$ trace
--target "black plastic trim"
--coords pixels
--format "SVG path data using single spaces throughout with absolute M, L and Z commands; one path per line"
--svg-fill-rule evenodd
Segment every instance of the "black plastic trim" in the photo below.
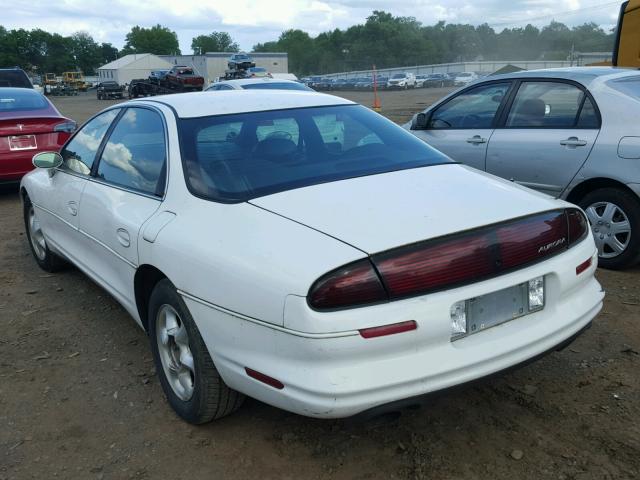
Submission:
M 625 13 L 629 2 L 625 0 L 622 4 L 619 11 L 619 15 L 616 30 L 615 40 L 612 58 L 612 65 L 616 67 L 618 66 L 618 60 L 620 44 L 623 26 Z

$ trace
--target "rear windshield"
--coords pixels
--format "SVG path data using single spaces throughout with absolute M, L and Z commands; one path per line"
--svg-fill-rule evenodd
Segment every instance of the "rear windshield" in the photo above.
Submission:
M 178 69 L 178 74 L 185 75 L 193 75 L 194 73 L 193 69 L 189 68 Z
M 20 70 L 0 70 L 0 87 L 34 88 L 24 72 Z
M 242 85 L 242 88 L 252 90 L 254 89 L 263 90 L 273 89 L 278 90 L 294 90 L 313 91 L 309 88 L 303 84 L 292 82 L 291 83 L 285 82 L 265 82 L 263 83 L 254 83 Z
M 608 85 L 618 91 L 635 98 L 640 100 L 640 76 L 635 76 L 616 80 L 612 80 L 608 82 Z
M 205 117 L 179 120 L 179 133 L 187 184 L 193 194 L 216 201 L 232 203 L 291 189 L 350 178 L 451 162 L 448 158 L 390 121 L 360 105 L 305 108 Z
M 47 100 L 39 93 L 33 90 L 4 89 L 0 88 L 0 112 L 15 111 L 23 111 L 45 109 L 49 107 Z

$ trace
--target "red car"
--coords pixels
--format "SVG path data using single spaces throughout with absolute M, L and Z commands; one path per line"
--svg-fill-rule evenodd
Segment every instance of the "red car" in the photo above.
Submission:
M 45 96 L 32 89 L 7 87 L 0 89 L 0 183 L 18 181 L 25 174 L 34 168 L 31 161 L 34 154 L 43 151 L 58 151 L 77 127 L 77 123 L 63 116 Z
M 174 66 L 164 77 L 163 82 L 168 88 L 181 91 L 199 91 L 203 90 L 204 82 L 204 77 L 195 74 L 193 68 L 185 66 Z

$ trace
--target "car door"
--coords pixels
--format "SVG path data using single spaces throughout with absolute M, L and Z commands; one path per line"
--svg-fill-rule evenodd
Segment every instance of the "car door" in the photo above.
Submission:
M 63 162 L 59 168 L 51 172 L 46 183 L 34 203 L 39 212 L 39 218 L 48 241 L 57 249 L 74 261 L 78 261 L 82 256 L 79 248 L 81 244 L 78 232 L 78 220 L 80 199 L 101 144 L 110 126 L 119 113 L 121 109 L 112 109 L 98 115 L 87 122 L 70 140 L 61 151 Z
M 428 113 L 428 119 L 427 128 L 423 130 L 414 130 L 412 133 L 453 159 L 481 170 L 485 170 L 485 161 L 488 142 L 493 132 L 495 122 L 512 83 L 508 82 L 493 82 L 479 85 L 463 91 L 459 94 L 447 100 Z
M 585 162 L 599 133 L 600 119 L 597 108 L 592 98 L 583 87 L 575 83 L 558 80 L 521 81 L 508 111 L 503 117 L 502 125 L 495 130 L 489 142 L 487 153 L 487 172 L 518 182 L 523 185 L 557 197 L 570 182 Z
M 93 254 L 90 267 L 92 272 L 110 292 L 126 306 L 133 307 L 133 279 L 138 263 L 138 238 L 141 227 L 159 208 L 165 191 L 167 172 L 167 156 L 165 124 L 160 112 L 152 108 L 140 107 L 128 107 L 119 118 L 103 145 L 93 169 L 91 179 L 87 182 L 82 196 L 79 223 L 79 228 Z

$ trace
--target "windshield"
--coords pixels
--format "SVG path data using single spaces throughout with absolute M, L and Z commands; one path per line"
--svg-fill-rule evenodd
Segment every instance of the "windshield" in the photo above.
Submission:
M 22 111 L 46 109 L 49 106 L 47 100 L 39 93 L 33 90 L 12 88 L 10 89 L 0 88 L 0 112 L 15 111 Z
M 227 203 L 238 202 L 291 189 L 350 178 L 451 162 L 448 158 L 385 118 L 360 105 L 328 106 L 205 117 L 179 120 L 180 143 L 187 183 L 191 192 L 200 197 Z
M 29 80 L 24 72 L 20 70 L 4 70 L 0 69 L 0 87 L 10 87 L 29 88 L 33 88 Z
M 294 90 L 313 91 L 312 89 L 302 84 L 294 82 L 266 82 L 262 83 L 254 83 L 243 85 L 242 86 L 243 89 L 260 89 L 265 90 L 269 89 L 280 90 Z
M 390 78 L 395 79 L 400 79 L 405 78 L 405 74 L 395 74 Z
M 470 77 L 473 75 L 470 73 L 461 73 L 457 76 L 462 77 Z

